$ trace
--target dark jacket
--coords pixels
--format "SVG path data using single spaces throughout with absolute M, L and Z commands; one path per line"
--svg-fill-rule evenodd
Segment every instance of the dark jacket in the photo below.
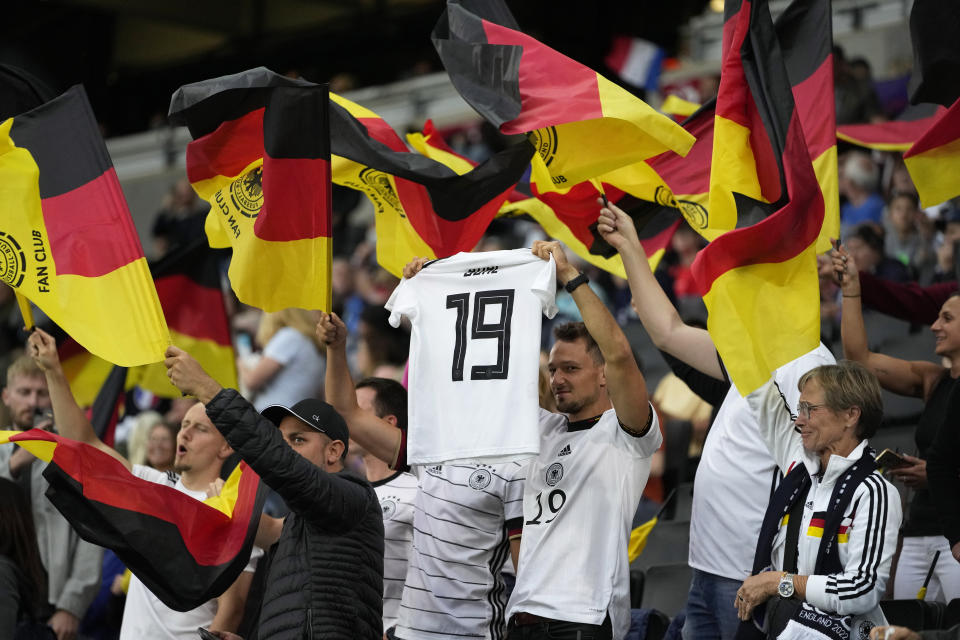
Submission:
M 278 428 L 258 414 L 234 389 L 224 389 L 206 407 L 207 415 L 234 449 L 266 483 L 284 499 L 291 511 L 284 524 L 269 571 L 259 621 L 259 638 L 274 640 L 299 639 L 382 639 L 383 554 L 384 550 L 382 515 L 375 492 L 366 481 L 341 473 L 327 473 L 298 454 L 284 442 Z

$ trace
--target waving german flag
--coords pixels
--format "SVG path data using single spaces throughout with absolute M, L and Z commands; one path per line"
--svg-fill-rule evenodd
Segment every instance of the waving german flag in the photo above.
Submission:
M 240 301 L 270 312 L 290 307 L 328 310 L 330 302 L 331 204 L 328 93 L 326 86 L 291 79 L 282 84 L 250 84 L 257 76 L 240 74 L 183 86 L 172 96 L 169 116 L 174 123 L 186 124 L 195 139 L 187 147 L 187 175 L 197 193 L 212 204 L 206 222 L 206 231 L 211 248 L 234 248 L 228 276 Z
M 519 31 L 516 23 L 502 0 L 470 1 L 469 10 L 461 0 L 450 0 L 432 35 L 433 43 L 456 89 L 472 107 L 506 134 L 527 134 L 539 153 L 533 160 L 533 177 L 540 191 L 568 187 L 669 150 L 684 156 L 695 140 L 670 119 L 609 80 Z
M 958 98 L 949 109 L 943 112 L 930 127 L 904 155 L 904 160 L 922 202 L 926 206 L 934 206 L 960 194 L 960 182 L 957 178 L 960 167 L 960 98 Z
M 188 611 L 222 594 L 237 578 L 249 560 L 266 494 L 266 485 L 261 484 L 259 476 L 241 462 L 227 480 L 219 496 L 201 502 L 171 487 L 143 480 L 131 474 L 118 460 L 91 446 L 36 429 L 24 432 L 0 431 L 0 443 L 15 443 L 48 463 L 43 475 L 51 485 L 46 495 L 85 540 L 112 549 L 130 570 L 166 605 L 178 611 Z
M 692 268 L 709 311 L 708 328 L 733 382 L 744 396 L 765 382 L 776 368 L 815 348 L 819 341 L 819 291 L 815 252 L 816 241 L 823 223 L 824 207 L 766 0 L 728 0 L 725 9 L 721 82 L 717 100 L 709 213 L 724 212 L 741 227 L 719 236 L 699 254 Z
M 82 87 L 77 86 L 44 105 L 0 123 L 0 279 L 33 302 L 87 350 L 115 364 L 130 366 L 162 361 L 169 336 L 143 252 L 116 175 Z
M 934 104 L 924 103 L 910 106 L 894 120 L 885 122 L 845 125 L 837 127 L 837 138 L 859 146 L 881 151 L 895 151 L 904 152 L 910 149 L 947 109 Z

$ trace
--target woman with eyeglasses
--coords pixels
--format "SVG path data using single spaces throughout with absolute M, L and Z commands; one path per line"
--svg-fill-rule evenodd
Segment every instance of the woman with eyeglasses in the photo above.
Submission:
M 734 604 L 741 620 L 753 622 L 741 627 L 739 638 L 761 637 L 818 638 L 866 637 L 867 630 L 886 621 L 879 606 L 889 576 L 902 514 L 894 487 L 880 475 L 866 440 L 874 434 L 882 418 L 881 392 L 875 376 L 858 363 L 843 360 L 837 364 L 819 366 L 805 373 L 799 380 L 800 399 L 794 421 L 782 416 L 784 396 L 773 378 L 746 398 L 760 425 L 760 434 L 785 476 L 770 500 L 759 536 L 751 575 L 739 588 Z
M 935 354 L 951 363 L 949 368 L 936 363 L 924 361 L 908 361 L 869 351 L 862 313 L 858 269 L 854 258 L 841 246 L 833 255 L 833 268 L 841 278 L 842 304 L 841 328 L 845 357 L 861 363 L 876 374 L 882 388 L 897 394 L 922 398 L 925 404 L 915 432 L 918 456 L 902 455 L 911 464 L 891 471 L 890 475 L 913 490 L 903 531 L 903 544 L 897 564 L 893 595 L 895 599 L 916 598 L 939 550 L 940 555 L 927 588 L 927 600 L 947 602 L 960 596 L 960 542 L 953 554 L 946 538 L 936 504 L 928 488 L 926 463 L 941 424 L 951 428 L 956 419 L 948 420 L 949 399 L 956 380 L 960 375 L 960 296 L 954 294 L 943 303 L 937 319 L 931 328 L 936 339 Z

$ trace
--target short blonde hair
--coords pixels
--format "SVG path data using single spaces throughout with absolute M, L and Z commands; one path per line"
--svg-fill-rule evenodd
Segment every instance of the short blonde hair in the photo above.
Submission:
M 875 434 L 882 420 L 882 402 L 880 385 L 875 375 L 859 363 L 847 360 L 842 360 L 833 365 L 823 365 L 810 370 L 801 376 L 797 386 L 801 392 L 809 381 L 816 380 L 824 392 L 824 403 L 831 410 L 840 411 L 855 407 L 859 408 L 861 413 L 855 431 L 856 437 L 860 440 L 867 439 Z
M 44 373 L 32 358 L 28 355 L 24 354 L 15 359 L 8 368 L 6 374 L 6 384 L 9 386 L 16 377 L 44 377 Z
M 298 331 L 313 343 L 319 352 L 323 349 L 315 334 L 315 328 L 317 320 L 310 311 L 297 308 L 288 308 L 276 312 L 265 313 L 261 319 L 255 338 L 261 348 L 265 348 L 267 344 L 281 328 L 290 327 Z

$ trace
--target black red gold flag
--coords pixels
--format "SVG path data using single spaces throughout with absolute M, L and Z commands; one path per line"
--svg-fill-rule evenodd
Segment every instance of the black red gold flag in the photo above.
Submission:
M 916 187 L 922 203 L 926 206 L 933 206 L 950 199 L 960 194 L 960 182 L 956 179 L 960 171 L 960 98 L 958 98 L 932 125 L 903 156 L 907 168 Z
M 910 106 L 894 120 L 883 122 L 846 125 L 837 126 L 837 137 L 841 140 L 863 147 L 881 151 L 893 151 L 906 152 L 927 131 L 946 110 L 945 108 L 929 103 Z
M 242 461 L 232 472 L 219 495 L 201 502 L 172 487 L 143 480 L 133 475 L 117 460 L 92 446 L 64 438 L 49 432 L 35 429 L 26 432 L 0 431 L 0 443 L 16 443 L 48 463 L 44 475 L 50 486 L 46 496 L 85 540 L 112 550 L 149 590 L 168 606 L 179 611 L 188 611 L 220 595 L 235 581 L 249 560 L 267 491 L 257 475 Z
M 115 172 L 82 87 L 76 86 L 49 102 L 0 123 L 0 279 L 35 304 L 86 349 L 104 359 L 125 367 L 161 361 L 170 339 L 147 263 Z
M 738 228 L 718 236 L 698 256 L 692 268 L 709 312 L 708 328 L 733 382 L 743 395 L 761 386 L 776 368 L 815 348 L 819 341 L 819 289 L 816 262 L 816 242 L 823 223 L 824 205 L 779 45 L 766 0 L 726 0 L 721 81 L 716 105 L 709 213 L 722 212 L 737 221 Z

